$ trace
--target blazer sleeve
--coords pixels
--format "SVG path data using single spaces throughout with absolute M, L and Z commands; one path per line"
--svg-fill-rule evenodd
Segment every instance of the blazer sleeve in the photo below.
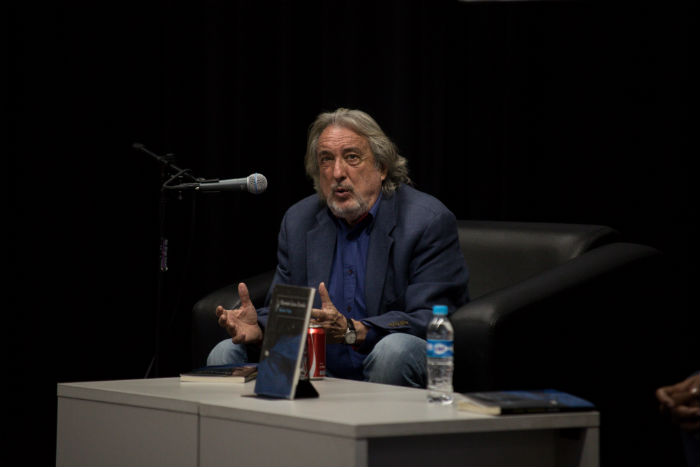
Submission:
M 410 250 L 399 252 L 407 257 L 397 263 L 406 264 L 407 279 L 402 290 L 396 290 L 396 299 L 384 304 L 386 308 L 376 315 L 364 319 L 361 321 L 372 328 L 367 340 L 359 349 L 367 352 L 384 335 L 394 332 L 406 332 L 425 339 L 427 326 L 432 316 L 432 305 L 447 305 L 450 314 L 469 300 L 467 284 L 469 276 L 466 264 L 459 245 L 456 219 L 450 211 L 444 210 L 436 215 L 425 225 L 418 239 Z

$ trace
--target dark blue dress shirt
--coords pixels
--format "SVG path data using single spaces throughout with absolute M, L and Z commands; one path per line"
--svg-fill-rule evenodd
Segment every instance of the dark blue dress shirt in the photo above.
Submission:
M 381 197 L 381 193 L 378 199 L 364 218 L 356 225 L 350 226 L 342 219 L 337 218 L 328 212 L 337 226 L 337 236 L 335 252 L 330 275 L 328 290 L 331 300 L 336 307 L 346 318 L 360 321 L 367 316 L 365 300 L 365 284 L 367 257 L 369 246 L 370 234 Z M 327 344 L 326 364 L 329 375 L 336 377 L 348 378 L 360 380 L 364 379 L 362 371 L 362 363 L 366 355 L 361 350 L 345 344 Z M 377 340 L 374 331 L 370 328 L 371 333 L 368 335 L 367 344 Z

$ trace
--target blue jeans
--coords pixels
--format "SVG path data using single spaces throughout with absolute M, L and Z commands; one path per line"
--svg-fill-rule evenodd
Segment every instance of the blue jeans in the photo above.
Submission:
M 363 361 L 363 371 L 365 381 L 395 385 L 425 388 L 427 383 L 427 375 L 425 354 L 426 350 L 426 341 L 413 335 L 398 333 L 394 333 L 386 336 L 381 339 Z M 209 354 L 206 365 L 242 364 L 248 363 L 248 350 L 246 345 L 234 344 L 230 338 L 218 343 Z

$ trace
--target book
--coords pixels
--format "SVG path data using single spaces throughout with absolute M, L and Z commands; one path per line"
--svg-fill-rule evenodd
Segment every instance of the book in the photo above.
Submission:
M 494 415 L 523 414 L 580 411 L 594 410 L 595 406 L 590 402 L 571 394 L 553 389 L 546 389 L 542 390 L 519 390 L 497 391 L 475 392 L 463 393 L 457 401 L 458 410 Z
M 257 364 L 249 364 L 241 366 L 228 365 L 212 366 L 208 366 L 200 368 L 180 374 L 180 382 L 205 382 L 238 383 L 244 383 L 255 379 L 258 371 Z
M 259 371 L 254 391 L 257 396 L 292 399 L 304 397 L 318 397 L 318 394 L 308 380 L 300 377 L 304 351 L 315 293 L 313 288 L 280 284 L 276 284 L 272 292 L 259 365 Z

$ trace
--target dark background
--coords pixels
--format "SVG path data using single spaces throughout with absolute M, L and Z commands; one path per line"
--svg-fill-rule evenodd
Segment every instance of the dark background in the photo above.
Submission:
M 649 361 L 649 371 L 671 366 L 679 380 L 697 367 L 697 308 L 689 297 L 697 280 L 695 170 L 697 87 L 695 33 L 697 22 L 696 2 L 637 1 L 633 2 L 552 1 L 529 2 L 393 1 L 320 1 L 92 2 L 12 3 L 6 6 L 9 155 L 3 171 L 9 179 L 9 287 L 11 299 L 5 384 L 29 403 L 10 404 L 17 440 L 31 440 L 34 449 L 6 449 L 4 455 L 31 465 L 55 463 L 56 382 L 144 377 L 157 347 L 161 355 L 150 376 L 172 376 L 189 367 L 189 313 L 194 302 L 209 291 L 274 267 L 277 227 L 287 206 L 314 191 L 303 170 L 306 130 L 317 114 L 340 106 L 361 109 L 371 113 L 408 159 L 416 187 L 438 197 L 461 219 L 561 222 L 605 224 L 620 230 L 626 240 L 652 245 L 669 255 L 680 304 L 660 313 L 678 324 L 679 340 L 693 345 L 676 361 Z M 268 177 L 269 189 L 259 197 L 242 193 L 166 195 L 163 224 L 159 224 L 161 169 L 156 159 L 131 148 L 138 141 L 159 155 L 174 153 L 174 163 L 203 178 L 238 178 L 257 171 Z M 159 273 L 159 233 L 169 238 L 168 272 Z

